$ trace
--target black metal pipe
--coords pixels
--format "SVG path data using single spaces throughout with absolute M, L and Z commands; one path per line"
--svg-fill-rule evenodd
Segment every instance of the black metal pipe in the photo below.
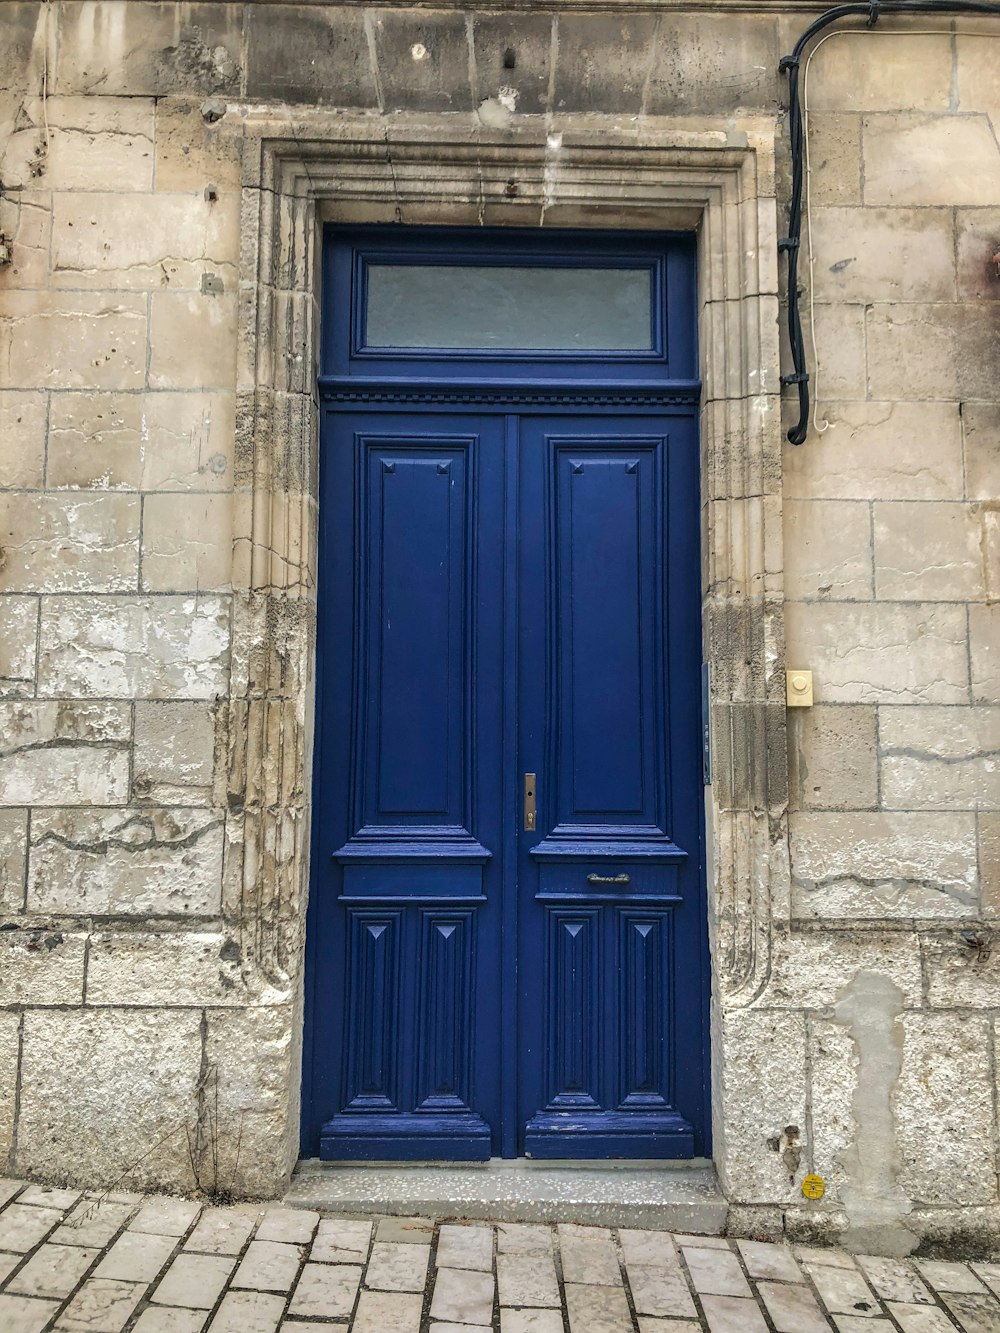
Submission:
M 780 378 L 782 385 L 796 384 L 799 398 L 799 420 L 786 434 L 792 445 L 801 445 L 807 436 L 810 408 L 809 377 L 802 333 L 798 284 L 798 264 L 801 241 L 805 141 L 803 113 L 799 88 L 799 74 L 802 55 L 817 34 L 838 21 L 850 17 L 867 17 L 867 27 L 874 27 L 882 15 L 891 14 L 979 14 L 1000 18 L 1000 4 L 977 0 L 859 0 L 834 7 L 817 17 L 801 34 L 791 54 L 780 59 L 779 71 L 789 76 L 789 134 L 792 162 L 792 182 L 787 233 L 778 243 L 779 253 L 787 256 L 788 296 L 787 322 L 793 372 Z

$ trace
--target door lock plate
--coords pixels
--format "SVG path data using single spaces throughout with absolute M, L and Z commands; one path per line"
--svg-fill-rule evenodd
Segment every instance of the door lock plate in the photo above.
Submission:
M 536 774 L 527 772 L 524 776 L 524 821 L 523 826 L 526 831 L 536 831 Z

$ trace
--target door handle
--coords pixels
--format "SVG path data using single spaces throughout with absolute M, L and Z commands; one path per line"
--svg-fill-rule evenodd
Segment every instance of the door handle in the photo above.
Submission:
M 523 826 L 525 831 L 535 831 L 536 827 L 536 773 L 524 773 L 524 799 Z

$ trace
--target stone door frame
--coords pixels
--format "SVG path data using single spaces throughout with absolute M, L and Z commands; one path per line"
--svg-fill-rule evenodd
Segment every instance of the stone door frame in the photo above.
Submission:
M 725 1094 L 719 1030 L 723 1013 L 750 1004 L 767 984 L 773 926 L 789 919 L 781 531 L 781 436 L 773 125 L 758 121 L 739 131 L 646 119 L 622 128 L 526 119 L 514 129 L 491 130 L 464 116 L 413 117 L 398 125 L 388 118 L 309 111 L 279 120 L 247 111 L 244 120 L 237 396 L 234 646 L 230 722 L 225 909 L 261 998 L 285 1009 L 290 1053 L 285 1165 L 289 1171 L 297 1155 L 304 928 L 307 893 L 315 613 L 318 440 L 317 375 L 322 221 L 696 230 L 698 234 L 698 325 L 703 393 L 701 415 L 704 658 L 710 667 L 712 786 L 706 789 L 707 865 L 713 985 L 714 1116 L 715 1160 L 727 1184 Z

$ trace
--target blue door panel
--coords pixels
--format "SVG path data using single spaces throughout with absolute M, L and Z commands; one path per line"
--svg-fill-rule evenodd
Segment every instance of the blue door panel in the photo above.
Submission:
M 707 959 L 702 824 L 698 448 L 690 389 L 658 406 L 593 404 L 574 388 L 552 409 L 505 379 L 502 392 L 420 390 L 407 405 L 385 406 L 330 381 L 325 390 L 320 469 L 320 567 L 312 884 L 307 932 L 307 1023 L 303 1078 L 303 1152 L 334 1160 L 482 1160 L 490 1156 L 682 1158 L 707 1151 Z M 672 365 L 692 365 L 691 311 L 680 298 L 663 318 Z M 691 295 L 690 250 L 680 245 L 665 261 L 669 292 Z M 351 300 L 350 235 L 329 269 Z M 536 794 L 536 818 L 524 818 L 526 774 Z M 365 237 L 365 254 L 379 254 L 380 238 Z

